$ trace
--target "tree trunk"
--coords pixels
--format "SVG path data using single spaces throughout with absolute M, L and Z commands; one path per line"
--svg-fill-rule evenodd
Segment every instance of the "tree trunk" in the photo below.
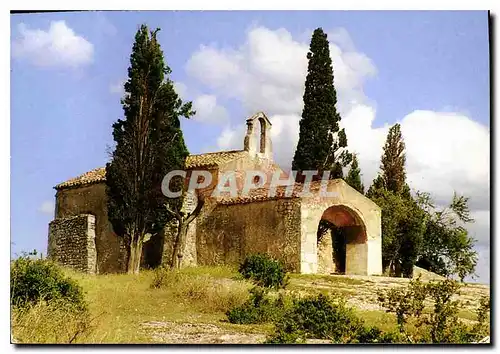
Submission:
M 134 270 L 135 260 L 136 251 L 135 250 L 135 245 L 133 241 L 130 242 L 129 250 L 129 254 L 127 268 L 127 273 L 129 274 L 133 274 Z
M 130 274 L 139 274 L 142 252 L 143 245 L 142 241 L 138 240 L 137 241 L 133 241 L 130 243 L 129 252 L 129 257 L 127 267 L 127 273 Z
M 171 268 L 180 268 L 186 243 L 187 238 L 187 234 L 188 228 L 190 224 L 200 213 L 205 201 L 204 195 L 198 195 L 198 202 L 193 212 L 190 213 L 187 217 L 178 212 L 172 211 L 166 204 L 167 211 L 177 219 L 178 225 L 178 230 L 176 238 L 174 244 L 174 248 L 172 254 L 171 264 Z
M 179 269 L 181 265 L 184 250 L 187 236 L 188 225 L 185 221 L 181 221 L 178 227 L 178 231 L 174 245 L 174 248 L 172 256 L 171 264 L 171 268 L 175 268 Z
M 141 263 L 142 255 L 143 243 L 141 239 L 139 239 L 136 248 L 136 254 L 134 260 L 135 261 L 134 268 L 134 274 L 139 274 L 140 267 Z

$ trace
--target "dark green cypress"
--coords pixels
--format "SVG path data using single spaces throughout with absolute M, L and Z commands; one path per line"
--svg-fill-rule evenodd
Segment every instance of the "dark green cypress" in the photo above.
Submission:
M 359 192 L 363 194 L 364 194 L 364 186 L 361 180 L 361 172 L 358 163 L 357 155 L 353 154 L 353 157 L 350 169 L 347 176 L 345 180 L 348 184 Z
M 179 209 L 181 205 L 180 199 L 169 199 L 162 194 L 161 185 L 163 178 L 168 171 L 176 169 L 183 169 L 188 153 L 180 126 L 179 116 L 188 118 L 194 113 L 191 109 L 191 102 L 183 104 L 173 87 L 173 83 L 167 76 L 172 72 L 165 62 L 157 37 L 158 29 L 152 32 L 143 24 L 136 34 L 128 71 L 128 79 L 124 86 L 126 95 L 122 100 L 124 117 L 113 124 L 113 136 L 116 146 L 106 167 L 106 173 L 108 217 L 116 233 L 124 239 L 128 249 L 128 264 L 127 269 L 129 273 L 138 273 L 140 264 L 143 244 L 148 238 L 157 236 L 169 217 L 163 204 Z M 182 181 L 176 181 L 178 189 Z
M 384 148 L 384 152 L 381 159 L 381 164 L 382 176 L 386 189 L 390 191 L 398 194 L 402 193 L 405 188 L 406 178 L 405 164 L 406 160 L 405 151 L 405 144 L 402 136 L 400 124 L 396 124 L 389 129 L 389 130 Z
M 334 86 L 334 77 L 327 36 L 322 29 L 318 28 L 313 33 L 308 54 L 308 73 L 306 79 L 303 100 L 304 104 L 300 126 L 299 140 L 292 164 L 292 169 L 298 172 L 298 177 L 300 181 L 300 172 L 308 170 L 318 170 L 320 177 L 324 171 L 331 171 L 330 178 L 343 178 L 342 169 L 350 163 L 352 157 L 347 150 L 347 139 L 344 129 L 340 129 L 339 125 L 341 118 L 336 109 L 337 98 Z

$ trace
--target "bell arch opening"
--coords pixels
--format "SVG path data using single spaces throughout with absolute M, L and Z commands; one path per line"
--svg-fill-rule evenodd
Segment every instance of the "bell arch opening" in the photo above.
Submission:
M 359 272 L 360 265 L 360 261 L 366 257 L 363 253 L 363 249 L 358 246 L 366 244 L 367 240 L 366 228 L 359 214 L 354 210 L 344 205 L 335 205 L 325 209 L 318 224 L 317 235 L 317 249 L 318 273 L 329 274 L 351 274 Z
M 257 120 L 259 121 L 258 128 L 258 134 L 256 134 L 258 139 L 259 139 L 259 145 L 258 143 L 259 149 L 259 153 L 264 154 L 265 154 L 266 150 L 266 142 L 267 144 L 266 136 L 267 132 L 266 121 L 261 117 Z

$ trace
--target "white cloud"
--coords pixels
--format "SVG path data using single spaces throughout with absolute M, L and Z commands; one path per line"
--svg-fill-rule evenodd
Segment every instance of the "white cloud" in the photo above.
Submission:
M 239 48 L 218 48 L 214 45 L 210 46 L 200 46 L 199 50 L 195 52 L 189 60 L 186 67 L 188 74 L 197 79 L 210 88 L 230 97 L 240 99 L 249 114 L 262 110 L 270 115 L 277 114 L 300 114 L 302 103 L 302 97 L 307 66 L 307 59 L 308 43 L 295 41 L 289 32 L 284 29 L 274 31 L 261 27 L 252 29 L 248 32 L 247 39 L 243 46 Z M 330 49 L 334 67 L 335 83 L 339 98 L 339 110 L 344 111 L 354 102 L 360 102 L 365 98 L 362 89 L 362 84 L 366 78 L 376 73 L 376 68 L 368 57 L 362 53 L 343 51 L 335 43 L 331 43 Z
M 336 28 L 329 31 L 327 31 L 327 34 L 329 42 L 331 42 L 335 43 L 339 46 L 345 51 L 353 52 L 356 50 L 355 47 L 354 43 L 351 38 L 348 32 L 345 28 Z M 313 31 L 309 31 L 309 35 L 310 37 L 310 33 Z
M 308 44 L 294 39 L 288 31 L 281 29 L 274 31 L 260 27 L 250 30 L 243 45 L 237 48 L 219 48 L 214 45 L 201 47 L 192 56 L 186 66 L 187 73 L 208 87 L 213 95 L 235 99 L 241 102 L 248 116 L 258 111 L 266 111 L 273 125 L 272 134 L 275 160 L 284 168 L 289 168 L 298 140 L 299 122 L 303 104 L 302 99 L 306 74 Z M 475 214 L 489 209 L 489 143 L 490 133 L 488 128 L 473 120 L 465 113 L 443 112 L 416 110 L 399 119 L 406 145 L 408 182 L 412 188 L 431 193 L 439 204 L 448 204 L 455 190 L 470 197 L 470 206 Z M 334 77 L 338 100 L 337 108 L 342 115 L 342 124 L 346 129 L 349 149 L 359 154 L 364 183 L 368 187 L 379 171 L 380 159 L 389 126 L 375 127 L 374 122 L 376 115 L 375 105 L 364 95 L 363 87 L 366 80 L 376 74 L 377 70 L 370 58 L 356 50 L 353 42 L 344 28 L 329 32 L 330 49 L 334 70 Z M 217 143 L 221 149 L 241 148 L 246 123 L 242 120 L 226 125 Z M 489 240 L 489 219 L 481 216 L 470 229 L 483 244 Z
M 109 86 L 109 92 L 113 94 L 119 94 L 123 96 L 125 92 L 124 89 L 124 85 L 126 81 L 125 78 L 114 83 Z
M 241 148 L 241 143 L 243 139 L 241 134 L 239 134 L 243 127 L 239 125 L 237 129 L 233 129 L 228 126 L 224 128 L 221 134 L 217 140 L 217 146 L 222 150 L 231 150 Z
M 193 102 L 193 108 L 196 112 L 193 119 L 201 122 L 210 123 L 222 123 L 228 121 L 228 114 L 225 108 L 217 104 L 217 100 L 216 96 L 212 95 L 199 95 Z
M 31 61 L 34 65 L 42 67 L 69 67 L 74 68 L 92 63 L 94 49 L 93 44 L 89 42 L 84 38 L 75 34 L 73 30 L 66 25 L 65 21 L 51 21 L 49 29 L 45 31 L 41 29 L 30 29 L 23 23 L 19 24 L 18 28 L 20 36 L 12 42 L 12 53 L 14 57 L 21 58 Z
M 38 211 L 44 214 L 54 215 L 55 206 L 53 201 L 51 201 L 47 200 L 42 203 L 39 208 Z
M 184 83 L 180 82 L 173 82 L 174 89 L 175 91 L 182 100 L 186 99 L 187 91 L 187 87 Z
M 407 168 L 407 178 L 411 187 L 418 190 L 431 192 L 438 202 L 448 202 L 454 190 L 469 196 L 473 196 L 477 203 L 479 197 L 483 208 L 489 204 L 489 130 L 484 126 L 461 114 L 426 111 L 414 111 L 404 117 L 399 121 L 406 146 Z M 369 185 L 378 172 L 382 149 L 389 127 L 373 128 L 372 123 L 375 117 L 375 110 L 368 106 L 358 105 L 345 115 L 343 121 L 348 138 L 349 148 L 360 154 L 361 165 L 364 175 L 364 183 Z

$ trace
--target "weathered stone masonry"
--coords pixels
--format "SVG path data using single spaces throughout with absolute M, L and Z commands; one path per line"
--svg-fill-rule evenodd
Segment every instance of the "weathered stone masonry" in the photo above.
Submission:
M 290 271 L 300 271 L 300 210 L 299 199 L 279 199 L 273 200 L 244 203 L 233 203 L 229 202 L 216 205 L 213 209 L 208 211 L 198 219 L 196 236 L 197 262 L 200 265 L 230 264 L 237 265 L 247 256 L 253 253 L 265 253 L 282 260 Z
M 72 217 L 53 220 L 49 225 L 48 252 L 48 257 L 73 269 L 93 274 L 97 272 L 96 266 L 97 264 L 97 256 L 95 242 L 95 215 L 84 214 Z
M 107 220 L 107 211 L 105 187 L 105 183 L 101 180 L 96 180 L 95 175 L 98 175 L 95 170 L 88 173 L 90 177 L 82 183 L 76 184 L 68 183 L 57 186 L 55 216 L 55 220 L 68 218 L 84 214 L 90 214 L 95 216 L 95 223 L 97 262 L 97 268 L 99 273 L 114 273 L 124 271 L 126 263 L 124 257 L 124 253 L 120 252 L 121 240 L 113 231 L 111 223 Z

